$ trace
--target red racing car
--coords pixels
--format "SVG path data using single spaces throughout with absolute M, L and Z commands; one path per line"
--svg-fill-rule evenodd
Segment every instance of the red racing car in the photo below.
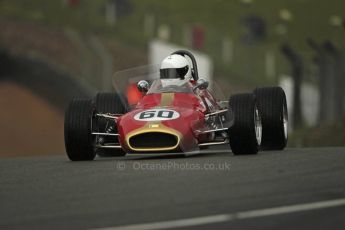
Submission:
M 228 145 L 234 154 L 255 154 L 260 150 L 283 150 L 287 143 L 287 137 L 288 117 L 285 93 L 280 87 L 257 88 L 253 93 L 249 93 L 232 95 L 228 102 L 217 100 L 208 88 L 209 84 L 206 80 L 199 78 L 196 60 L 189 51 L 180 50 L 175 52 L 162 61 L 157 79 L 148 76 L 148 80 L 142 80 L 137 78 L 137 92 L 133 93 L 139 96 L 138 101 L 129 103 L 127 99 L 134 94 L 117 93 L 98 93 L 94 99 L 74 99 L 70 104 L 65 115 L 65 144 L 67 155 L 71 161 L 93 160 L 97 154 L 103 156 L 122 156 L 128 154 L 161 154 L 186 153 L 207 148 L 214 145 Z

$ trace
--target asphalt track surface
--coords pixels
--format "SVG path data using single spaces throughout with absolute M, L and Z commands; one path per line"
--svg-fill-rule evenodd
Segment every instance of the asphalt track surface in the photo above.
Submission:
M 288 149 L 284 151 L 261 152 L 254 156 L 234 156 L 230 153 L 217 150 L 218 154 L 213 153 L 186 157 L 155 157 L 99 158 L 91 162 L 69 162 L 65 156 L 0 158 L 0 229 L 93 229 L 110 227 L 110 229 L 147 229 L 167 227 L 171 229 L 323 229 L 345 229 L 345 148 L 312 148 L 310 149 Z

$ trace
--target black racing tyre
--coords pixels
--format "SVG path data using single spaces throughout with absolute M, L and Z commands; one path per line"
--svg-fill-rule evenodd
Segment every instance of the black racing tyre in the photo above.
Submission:
M 258 152 L 261 140 L 261 122 L 258 110 L 256 106 L 255 98 L 253 94 L 238 94 L 230 97 L 229 104 L 229 108 L 233 111 L 234 117 L 234 125 L 229 128 L 229 136 L 230 146 L 232 151 L 235 155 L 256 154 Z
M 285 148 L 287 144 L 288 136 L 288 112 L 287 107 L 286 96 L 284 90 L 280 87 L 267 87 L 263 88 L 259 88 L 255 89 L 254 93 L 256 97 L 258 108 L 261 116 L 262 122 L 262 141 L 261 148 L 264 150 L 281 150 Z
M 94 100 L 94 102 L 96 106 L 97 112 L 102 113 L 123 114 L 127 112 L 128 104 L 126 98 L 122 95 L 115 93 L 102 92 L 97 94 Z
M 97 94 L 94 100 L 97 112 L 102 113 L 121 114 L 125 114 L 127 111 L 128 106 L 126 98 L 122 95 L 115 93 L 102 92 Z M 125 152 L 121 149 L 97 149 L 97 154 L 102 157 L 119 156 L 124 156 Z M 99 129 L 103 131 L 105 128 L 106 124 L 101 122 L 98 125 Z M 114 130 L 115 133 L 118 130 Z
M 91 121 L 94 109 L 91 100 L 78 99 L 74 99 L 69 105 L 65 113 L 64 130 L 65 146 L 67 155 L 70 160 L 75 161 L 82 161 L 93 160 L 96 154 L 94 150 L 92 137 L 91 132 Z

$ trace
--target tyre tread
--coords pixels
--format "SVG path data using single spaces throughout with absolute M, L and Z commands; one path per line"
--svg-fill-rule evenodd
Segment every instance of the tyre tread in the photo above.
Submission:
M 266 87 L 255 89 L 254 94 L 256 95 L 257 101 L 258 106 L 262 121 L 263 130 L 262 143 L 262 150 L 280 150 L 285 148 L 287 143 L 287 139 L 285 138 L 283 124 L 282 126 L 283 105 L 287 111 L 286 102 L 286 98 L 285 93 L 281 87 Z
M 92 104 L 90 100 L 78 99 L 74 99 L 70 104 L 65 114 L 64 132 L 65 140 L 65 147 L 67 155 L 70 160 L 74 161 L 93 160 L 95 155 L 91 138 L 91 122 L 90 124 L 93 109 Z
M 254 117 L 255 99 L 253 94 L 239 94 L 231 96 L 229 103 L 229 108 L 231 108 L 233 112 L 235 117 L 235 121 L 233 126 L 229 130 L 230 145 L 232 150 L 235 155 L 254 154 L 258 153 L 258 144 L 256 138 L 255 132 Z

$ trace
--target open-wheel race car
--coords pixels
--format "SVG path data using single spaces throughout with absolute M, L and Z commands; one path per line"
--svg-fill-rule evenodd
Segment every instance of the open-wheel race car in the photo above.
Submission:
M 93 160 L 97 154 L 101 156 L 123 156 L 127 154 L 160 154 L 186 153 L 207 148 L 214 145 L 224 145 L 230 147 L 234 155 L 255 154 L 260 150 L 281 150 L 285 148 L 288 136 L 287 125 L 288 120 L 286 98 L 284 91 L 279 87 L 256 88 L 253 93 L 236 94 L 231 96 L 229 101 L 221 101 L 216 99 L 209 89 L 209 81 L 199 78 L 197 64 L 193 54 L 187 51 L 181 50 L 175 52 L 162 61 L 157 77 L 133 76 L 135 80 L 134 94 L 119 91 L 108 93 L 99 93 L 92 99 L 74 99 L 70 104 L 65 115 L 65 144 L 67 155 L 71 161 Z M 138 95 L 138 101 L 133 100 L 133 95 Z M 146 76 L 152 76 L 153 71 Z

